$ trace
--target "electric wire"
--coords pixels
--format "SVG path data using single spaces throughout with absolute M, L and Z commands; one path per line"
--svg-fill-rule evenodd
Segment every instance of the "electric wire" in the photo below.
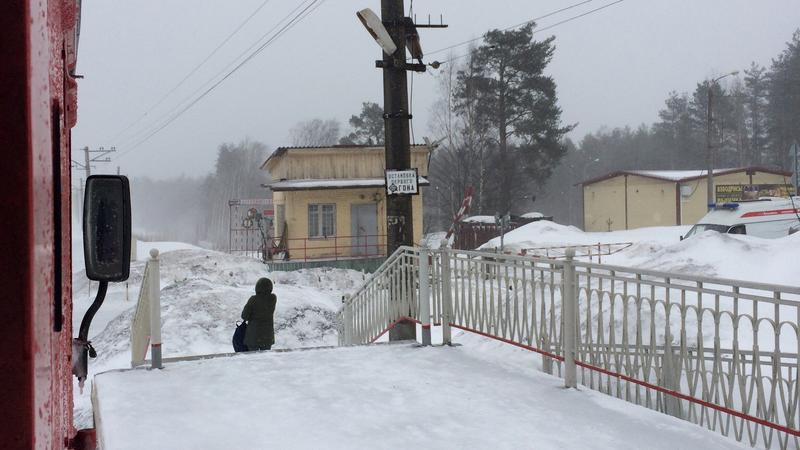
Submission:
M 177 83 L 156 102 L 134 121 L 118 132 L 110 139 L 105 142 L 111 142 L 115 141 L 128 131 L 139 123 L 168 98 L 205 64 L 247 24 L 254 17 L 263 9 L 270 0 L 265 0 L 254 10 L 221 42 L 201 61 L 196 65 Z
M 594 0 L 586 0 L 579 2 L 534 18 L 518 24 L 501 29 L 503 31 L 508 31 L 528 24 L 560 13 L 577 7 L 593 1 Z M 426 53 L 427 56 L 439 53 L 458 47 L 477 41 L 485 39 L 483 35 L 479 37 L 473 38 L 432 51 Z
M 183 114 L 205 97 L 236 72 L 284 34 L 316 10 L 325 0 L 313 0 L 270 38 L 227 73 L 196 98 L 189 103 L 165 122 L 156 128 L 145 137 L 132 145 L 123 152 L 119 154 L 118 159 L 129 153 L 143 144 L 172 123 Z
M 545 27 L 533 30 L 532 34 L 536 34 L 556 27 L 561 25 L 578 19 L 597 12 L 623 2 L 624 0 L 617 0 L 602 6 L 585 12 L 568 18 Z M 464 54 L 452 57 L 444 61 L 441 61 L 440 64 L 448 63 L 458 59 L 464 58 L 472 54 L 468 52 Z M 504 29 L 504 31 L 515 28 L 510 26 L 510 28 Z M 474 40 L 484 39 L 481 37 Z M 523 25 L 530 22 L 531 21 L 523 23 Z
M 171 116 L 183 106 L 192 100 L 208 86 L 212 84 L 215 80 L 222 76 L 242 58 L 269 36 L 296 13 L 306 4 L 310 1 L 314 2 L 318 0 L 302 0 L 298 5 L 271 28 L 263 34 L 247 48 L 239 54 L 219 71 L 169 110 L 160 116 L 151 123 L 119 143 L 117 147 L 123 147 L 132 142 L 137 142 L 141 137 L 150 133 L 161 125 L 164 120 L 168 120 Z

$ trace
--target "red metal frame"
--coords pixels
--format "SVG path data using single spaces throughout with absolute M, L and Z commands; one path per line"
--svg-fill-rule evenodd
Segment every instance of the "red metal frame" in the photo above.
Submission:
M 576 359 L 575 364 L 580 367 L 629 382 L 633 383 L 640 386 L 693 403 L 761 425 L 792 436 L 800 436 L 800 430 L 793 429 L 732 409 L 710 402 L 687 395 L 683 393 L 612 371 L 583 362 Z M 450 323 L 450 326 L 485 337 L 493 339 L 535 352 L 558 361 L 564 362 L 564 357 L 540 349 L 486 333 L 452 323 Z
M 4 154 L 3 175 L 0 179 L 0 286 L 0 317 L 5 318 L 0 333 L 0 377 L 5 387 L 0 392 L 0 422 L 2 426 L 2 445 L 11 448 L 62 449 L 92 446 L 90 434 L 76 435 L 73 425 L 71 358 L 72 320 L 71 300 L 70 159 L 70 130 L 76 122 L 76 83 L 70 75 L 75 68 L 79 3 L 74 0 L 9 0 L 4 2 L 0 22 L 0 137 Z

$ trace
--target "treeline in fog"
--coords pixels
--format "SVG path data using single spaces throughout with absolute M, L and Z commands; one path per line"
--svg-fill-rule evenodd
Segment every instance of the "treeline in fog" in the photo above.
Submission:
M 800 30 L 794 33 L 784 50 L 773 58 L 768 67 L 753 63 L 714 83 L 714 78 L 699 80 L 692 92 L 673 91 L 667 94 L 657 122 L 638 126 L 599 130 L 576 142 L 562 136 L 571 127 L 560 123 L 554 81 L 541 74 L 556 48 L 552 39 L 536 42 L 524 28 L 518 31 L 489 32 L 484 45 L 473 49 L 468 58 L 444 68 L 440 76 L 442 91 L 431 130 L 442 142 L 431 163 L 431 187 L 426 194 L 428 223 L 434 229 L 444 229 L 460 205 L 466 185 L 476 187 L 473 214 L 520 213 L 536 210 L 555 217 L 558 222 L 580 225 L 582 214 L 580 182 L 617 170 L 636 169 L 706 169 L 707 137 L 713 148 L 715 168 L 762 166 L 791 170 L 789 148 L 794 141 L 800 142 Z M 713 118 L 709 127 L 708 117 L 709 89 Z
M 163 180 L 153 180 L 146 177 L 137 177 L 131 181 L 134 233 L 142 239 L 180 241 L 220 250 L 227 249 L 228 237 L 229 200 L 245 198 L 263 198 L 268 195 L 267 190 L 260 185 L 269 181 L 267 172 L 258 169 L 271 151 L 265 144 L 256 141 L 244 140 L 238 143 L 225 143 L 219 146 L 214 172 L 204 177 L 181 177 Z

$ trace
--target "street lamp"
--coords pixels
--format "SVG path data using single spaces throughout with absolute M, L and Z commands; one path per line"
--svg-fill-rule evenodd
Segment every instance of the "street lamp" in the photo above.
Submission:
M 712 122 L 712 98 L 714 85 L 720 80 L 729 76 L 734 76 L 738 74 L 738 71 L 734 71 L 712 79 L 708 86 L 707 99 L 707 125 L 706 142 L 707 176 L 707 200 L 708 210 L 712 209 L 712 203 L 714 203 L 713 186 L 713 163 L 711 138 Z

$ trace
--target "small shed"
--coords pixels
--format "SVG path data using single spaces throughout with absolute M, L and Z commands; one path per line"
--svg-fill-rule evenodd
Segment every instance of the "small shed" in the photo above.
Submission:
M 494 216 L 480 215 L 476 215 L 464 219 L 456 223 L 454 235 L 453 248 L 464 250 L 474 250 L 491 240 L 501 235 L 501 227 L 497 225 Z M 529 223 L 543 220 L 552 221 L 553 216 L 545 216 L 539 212 L 524 213 L 521 216 L 511 215 L 509 223 L 505 231 L 508 232 Z
M 275 215 L 274 226 L 275 246 L 285 251 L 289 259 L 302 260 L 386 256 L 386 202 L 384 146 L 372 146 L 334 145 L 325 147 L 279 147 L 260 168 L 269 172 L 273 182 L 265 186 L 272 190 Z M 411 168 L 417 168 L 420 186 L 427 186 L 429 147 L 415 144 L 411 149 Z M 422 188 L 420 194 L 412 196 L 413 232 L 414 242 L 421 242 L 423 229 Z
M 612 173 L 582 182 L 583 204 L 583 223 L 585 231 L 610 231 L 653 226 L 693 225 L 707 213 L 707 170 L 626 170 Z M 792 173 L 776 169 L 757 167 L 722 169 L 713 171 L 713 181 L 716 199 L 722 202 L 742 200 L 764 196 L 785 196 L 795 192 L 789 181 Z

